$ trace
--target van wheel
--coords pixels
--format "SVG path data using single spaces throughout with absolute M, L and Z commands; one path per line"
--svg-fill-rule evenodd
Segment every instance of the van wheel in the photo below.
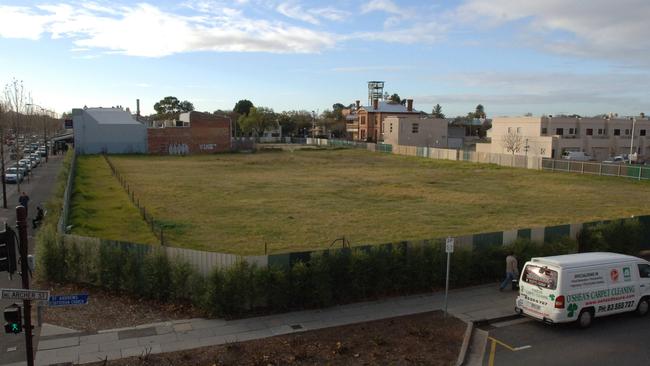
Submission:
M 590 327 L 592 323 L 593 319 L 593 313 L 589 310 L 582 310 L 578 317 L 577 322 L 579 327 L 583 329 Z
M 644 316 L 648 313 L 650 305 L 648 298 L 642 298 L 639 302 L 636 309 L 636 314 L 639 316 Z

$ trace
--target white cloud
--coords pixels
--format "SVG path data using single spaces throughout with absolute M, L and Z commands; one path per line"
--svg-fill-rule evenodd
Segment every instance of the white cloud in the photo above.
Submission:
M 401 13 L 400 9 L 393 1 L 389 0 L 372 0 L 362 5 L 361 10 L 363 14 L 376 11 L 380 12 L 384 12 L 394 14 L 399 14 Z
M 424 23 L 418 22 L 404 28 L 399 28 L 385 29 L 381 31 L 365 32 L 355 33 L 348 37 L 350 39 L 357 39 L 379 41 L 394 43 L 417 44 L 429 44 L 438 42 L 446 37 L 447 26 L 432 21 Z
M 289 1 L 278 4 L 276 10 L 281 14 L 287 17 L 316 25 L 319 25 L 321 22 L 320 18 L 332 21 L 341 21 L 345 19 L 348 13 L 331 7 L 306 9 L 294 1 Z
M 353 73 L 357 73 L 373 71 L 390 72 L 397 72 L 412 69 L 414 68 L 411 66 L 353 66 L 349 67 L 337 67 L 330 70 L 336 72 Z
M 278 5 L 276 9 L 279 13 L 287 17 L 299 20 L 313 24 L 319 24 L 320 22 L 316 17 L 309 13 L 304 10 L 300 5 L 290 2 L 285 2 Z
M 50 18 L 47 16 L 43 16 L 32 14 L 27 7 L 4 6 L 0 6 L 0 36 L 7 38 L 19 38 L 35 40 L 39 39 L 45 28 Z
M 543 48 L 557 53 L 613 59 L 625 59 L 634 63 L 648 62 L 640 58 L 650 56 L 650 23 L 647 16 L 650 12 L 650 2 L 646 0 L 592 0 L 585 2 L 558 0 L 520 0 L 516 1 L 504 0 L 470 0 L 458 9 L 457 14 L 459 18 L 477 24 L 496 26 L 516 21 L 525 23 L 528 36 L 532 36 L 531 43 L 535 42 Z
M 203 12 L 194 16 L 184 16 L 164 11 L 153 5 L 143 3 L 130 7 L 115 7 L 108 10 L 98 6 L 78 7 L 63 3 L 55 5 L 39 6 L 38 10 L 22 7 L 0 7 L 0 37 L 36 39 L 48 33 L 53 38 L 71 38 L 77 48 L 105 49 L 109 53 L 148 57 L 160 57 L 183 52 L 204 51 L 239 52 L 306 53 L 319 52 L 336 44 L 331 34 L 277 22 L 250 19 L 243 16 L 236 10 L 227 11 L 217 14 Z M 195 7 L 208 6 L 207 2 L 193 3 Z

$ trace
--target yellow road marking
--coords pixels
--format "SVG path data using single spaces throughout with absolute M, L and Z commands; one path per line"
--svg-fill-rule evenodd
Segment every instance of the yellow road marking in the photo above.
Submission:
M 489 339 L 491 339 L 491 346 L 489 358 L 488 366 L 494 366 L 494 362 L 496 349 L 496 339 L 490 337 Z
M 507 344 L 492 337 L 487 337 L 489 338 L 487 339 L 491 341 L 490 356 L 489 354 L 488 366 L 494 366 L 495 355 L 496 351 L 496 345 L 498 344 L 513 352 L 519 351 L 525 349 L 531 348 L 531 346 L 527 345 L 519 347 L 513 347 Z

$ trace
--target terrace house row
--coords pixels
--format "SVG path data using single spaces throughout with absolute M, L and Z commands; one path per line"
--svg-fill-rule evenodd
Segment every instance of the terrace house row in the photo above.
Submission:
M 546 116 L 538 117 L 503 117 L 493 118 L 492 127 L 488 132 L 491 143 L 477 144 L 476 152 L 508 153 L 504 139 L 506 135 L 511 134 L 520 135 L 522 143 L 520 149 L 514 154 L 523 155 L 532 155 L 553 158 L 560 158 L 563 153 L 569 151 L 582 151 L 590 155 L 596 160 L 604 160 L 612 156 L 630 153 L 630 149 L 641 157 L 650 157 L 650 120 L 643 115 L 634 119 L 613 117 L 599 118 L 559 117 Z

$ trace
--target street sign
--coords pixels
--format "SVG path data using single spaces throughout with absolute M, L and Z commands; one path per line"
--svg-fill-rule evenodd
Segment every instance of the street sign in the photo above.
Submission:
M 446 253 L 453 253 L 454 251 L 454 238 L 450 237 L 449 236 L 446 240 Z
M 80 305 L 84 305 L 88 303 L 88 294 L 78 294 L 74 295 L 53 295 L 49 297 L 48 306 L 53 307 L 61 306 Z
M 48 300 L 49 296 L 49 291 L 37 290 L 15 289 L 8 289 L 0 289 L 0 298 L 3 299 L 31 300 Z

